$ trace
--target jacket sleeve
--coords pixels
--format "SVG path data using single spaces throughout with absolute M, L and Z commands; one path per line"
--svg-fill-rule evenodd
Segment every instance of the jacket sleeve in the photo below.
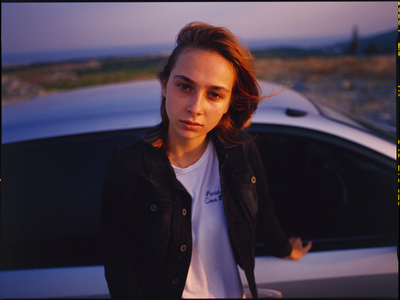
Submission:
M 274 207 L 269 194 L 266 175 L 264 165 L 258 151 L 256 144 L 252 141 L 245 144 L 245 152 L 255 174 L 257 182 L 258 204 L 257 220 L 256 237 L 256 241 L 261 241 L 265 242 L 267 252 L 278 257 L 284 257 L 290 255 L 292 248 L 288 240 L 288 237 L 284 234 L 274 212 Z
M 101 202 L 101 222 L 102 238 L 104 253 L 104 261 L 105 275 L 111 297 L 117 299 L 121 299 L 144 298 L 141 294 L 138 281 L 140 275 L 137 271 L 138 254 L 135 245 L 136 240 L 134 218 L 133 214 L 132 203 L 129 199 L 126 186 L 127 179 L 127 175 L 117 161 L 115 157 L 111 157 L 103 187 Z

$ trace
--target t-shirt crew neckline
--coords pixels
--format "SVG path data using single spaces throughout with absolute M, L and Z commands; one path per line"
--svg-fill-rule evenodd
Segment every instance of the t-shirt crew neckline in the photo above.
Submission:
M 205 151 L 203 153 L 201 157 L 193 164 L 187 167 L 183 168 L 171 164 L 174 170 L 179 173 L 182 174 L 184 174 L 192 171 L 196 169 L 200 166 L 201 166 L 204 161 L 208 158 L 210 153 L 212 150 L 212 142 L 208 140 L 208 144 Z

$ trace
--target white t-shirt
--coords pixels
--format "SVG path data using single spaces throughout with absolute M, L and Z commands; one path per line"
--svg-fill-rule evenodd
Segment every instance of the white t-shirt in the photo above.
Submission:
M 180 168 L 173 166 L 177 178 L 192 197 L 192 216 L 191 214 L 193 247 L 191 261 L 182 298 L 243 298 L 243 294 L 241 282 L 237 267 L 230 243 L 222 198 L 218 159 L 214 146 L 211 139 L 204 153 L 200 159 L 192 165 L 186 168 Z

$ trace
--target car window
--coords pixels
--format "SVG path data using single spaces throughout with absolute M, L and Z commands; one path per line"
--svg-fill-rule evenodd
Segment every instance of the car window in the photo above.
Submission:
M 93 265 L 101 264 L 101 248 L 99 236 L 100 200 L 101 190 L 110 155 L 116 149 L 132 143 L 144 134 L 144 130 L 125 131 L 90 134 L 39 140 L 2 145 L 1 235 L 0 266 L 1 270 Z
M 270 193 L 276 212 L 284 231 L 290 236 L 301 236 L 304 240 L 313 240 L 313 250 L 325 250 L 395 245 L 398 234 L 397 184 L 396 162 L 362 147 L 321 133 L 287 127 L 269 127 L 253 125 L 249 130 L 257 136 L 255 140 L 266 169 Z

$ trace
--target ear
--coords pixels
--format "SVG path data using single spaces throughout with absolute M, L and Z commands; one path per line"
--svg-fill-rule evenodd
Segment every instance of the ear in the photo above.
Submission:
M 230 102 L 226 109 L 224 114 L 226 114 L 229 110 L 230 106 Z

